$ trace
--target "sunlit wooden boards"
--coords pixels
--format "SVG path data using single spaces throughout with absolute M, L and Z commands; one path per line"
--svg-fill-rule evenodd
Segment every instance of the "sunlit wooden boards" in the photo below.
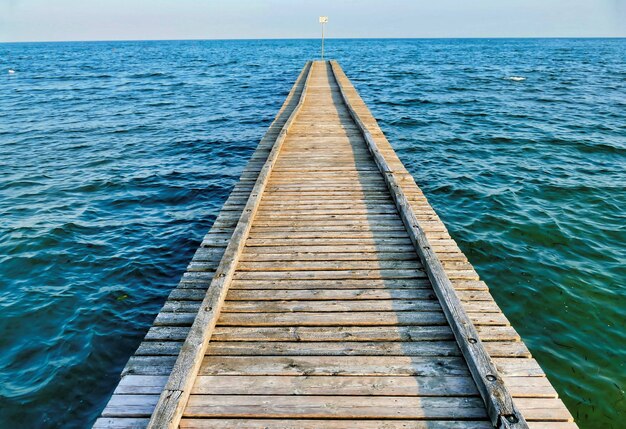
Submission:
M 340 96 L 338 84 L 328 63 L 314 62 L 304 106 L 288 134 L 265 191 L 206 354 L 179 427 L 200 428 L 489 428 L 485 407 L 383 179 L 357 127 Z M 301 74 L 274 125 L 269 130 L 209 234 L 125 370 L 124 375 L 96 427 L 145 427 L 161 392 L 260 169 L 304 82 Z M 563 429 L 576 427 L 551 385 L 472 268 L 397 157 L 368 110 L 342 72 L 338 79 L 393 168 L 405 176 L 403 187 L 433 248 L 441 259 L 461 301 L 531 428 Z

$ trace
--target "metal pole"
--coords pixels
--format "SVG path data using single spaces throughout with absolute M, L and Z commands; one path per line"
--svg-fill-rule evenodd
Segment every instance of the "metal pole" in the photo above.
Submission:
M 322 26 L 322 35 L 321 52 L 321 56 L 322 62 L 324 59 L 324 49 L 325 29 L 325 25 L 328 21 L 328 17 L 326 16 L 320 16 L 319 21 Z
M 321 53 L 321 59 L 324 60 L 324 29 L 325 25 L 326 24 L 322 23 L 322 36 Z

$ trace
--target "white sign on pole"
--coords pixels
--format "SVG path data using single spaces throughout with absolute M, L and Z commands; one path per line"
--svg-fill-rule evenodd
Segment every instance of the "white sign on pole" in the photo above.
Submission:
M 321 24 L 322 28 L 322 34 L 321 53 L 321 57 L 323 61 L 324 59 L 324 29 L 325 25 L 328 21 L 328 17 L 326 16 L 320 16 L 319 19 L 319 23 Z

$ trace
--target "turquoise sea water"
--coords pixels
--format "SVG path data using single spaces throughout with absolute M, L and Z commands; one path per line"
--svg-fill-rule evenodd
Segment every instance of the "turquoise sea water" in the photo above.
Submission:
M 140 341 L 230 191 L 247 160 L 284 99 L 305 61 L 317 55 L 318 41 L 221 41 L 0 44 L 0 427 L 87 427 L 95 420 L 115 386 L 119 372 Z M 626 415 L 626 68 L 626 40 L 502 40 L 329 40 L 327 55 L 338 59 L 372 110 L 395 148 L 550 378 L 582 428 L 620 428 Z

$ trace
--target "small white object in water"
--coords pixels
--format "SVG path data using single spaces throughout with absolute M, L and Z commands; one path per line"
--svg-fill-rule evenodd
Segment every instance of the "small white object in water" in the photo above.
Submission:
M 15 70 L 11 69 L 9 69 L 8 72 L 10 74 L 15 74 Z
M 515 76 L 510 76 L 512 77 L 508 77 L 507 79 L 512 81 L 519 82 L 526 80 L 526 78 L 525 77 Z

